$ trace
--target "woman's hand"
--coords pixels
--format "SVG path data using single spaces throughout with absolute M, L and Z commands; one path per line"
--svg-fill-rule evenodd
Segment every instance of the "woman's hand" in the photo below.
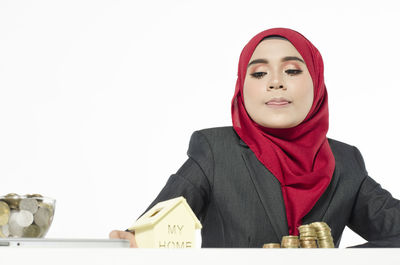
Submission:
M 135 236 L 134 232 L 129 232 L 117 230 L 114 230 L 110 232 L 109 237 L 111 239 L 125 239 L 129 240 L 131 249 L 132 248 L 138 248 L 135 238 Z

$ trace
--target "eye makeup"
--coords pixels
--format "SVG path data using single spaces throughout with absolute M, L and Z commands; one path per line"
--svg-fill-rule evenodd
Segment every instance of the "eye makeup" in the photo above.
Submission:
M 269 70 L 266 64 L 260 64 L 252 67 L 247 71 L 249 71 L 249 75 L 257 79 L 261 79 L 263 77 L 268 74 Z M 293 63 L 286 63 L 282 65 L 283 71 L 283 72 L 291 76 L 294 76 L 302 73 L 304 71 L 297 64 Z
M 304 71 L 297 69 L 288 69 L 284 71 L 286 72 L 284 73 L 286 73 L 290 75 L 297 75 L 302 73 Z
M 260 79 L 266 75 L 268 73 L 264 72 L 255 72 L 250 74 L 253 78 Z

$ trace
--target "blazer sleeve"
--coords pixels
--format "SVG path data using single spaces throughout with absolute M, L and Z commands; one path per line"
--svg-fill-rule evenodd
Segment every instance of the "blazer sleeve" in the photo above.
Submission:
M 379 184 L 370 177 L 369 177 L 365 167 L 364 161 L 358 149 L 354 147 L 355 153 L 360 166 L 363 170 L 365 177 L 359 189 L 348 226 L 354 231 L 369 242 L 355 247 L 400 247 L 400 201 L 392 197 L 392 195 Z
M 156 198 L 145 211 L 146 212 L 156 204 L 159 202 L 181 196 L 185 198 L 199 220 L 202 221 L 203 217 L 208 205 L 211 187 L 210 179 L 212 179 L 213 169 L 213 157 L 210 146 L 205 136 L 201 132 L 197 131 L 192 134 L 187 152 L 188 158 L 176 173 L 170 176 L 166 184 Z

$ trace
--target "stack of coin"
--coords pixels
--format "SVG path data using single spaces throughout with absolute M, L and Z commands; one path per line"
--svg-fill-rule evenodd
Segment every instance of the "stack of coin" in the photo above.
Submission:
M 50 199 L 45 198 L 38 194 L 20 196 L 14 193 L 10 193 L 3 197 L 0 197 L 0 237 L 43 237 L 50 227 L 54 213 L 54 201 Z
M 290 236 L 284 236 L 282 237 L 281 246 L 283 248 L 299 248 L 299 240 L 298 236 L 294 236 L 288 235 Z
M 280 243 L 267 243 L 269 244 L 265 244 L 264 243 L 263 248 L 278 248 L 282 247 L 280 245 Z
M 315 222 L 311 224 L 310 225 L 315 229 L 317 237 L 318 245 L 319 248 L 333 248 L 335 247 L 333 241 L 333 239 L 331 235 L 331 230 L 329 226 L 324 222 Z
M 303 248 L 317 248 L 317 237 L 316 230 L 310 225 L 301 225 L 303 226 L 299 226 L 298 228 L 300 235 L 300 247 Z

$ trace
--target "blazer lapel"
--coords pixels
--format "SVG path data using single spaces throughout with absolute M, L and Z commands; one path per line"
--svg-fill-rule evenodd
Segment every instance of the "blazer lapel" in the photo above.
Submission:
M 265 166 L 259 161 L 251 150 L 247 147 L 242 154 L 252 182 L 263 206 L 264 210 L 272 225 L 279 241 L 283 236 L 288 235 L 288 228 L 285 209 L 283 198 L 279 182 Z M 247 146 L 241 139 L 241 145 Z
M 307 224 L 318 221 L 324 221 L 324 217 L 335 193 L 340 176 L 340 165 L 336 163 L 334 172 L 330 183 L 325 191 L 317 202 L 307 215 L 302 219 L 302 224 Z
M 277 235 L 278 239 L 281 239 L 283 235 L 288 235 L 288 228 L 286 216 L 285 207 L 279 182 L 267 168 L 257 159 L 255 155 L 247 145 L 240 139 L 240 145 L 247 147 L 242 154 L 252 182 L 259 197 L 265 211 Z M 335 193 L 340 177 L 340 164 L 338 164 L 336 159 L 335 169 L 330 183 L 326 190 L 307 215 L 302 220 L 302 224 L 308 224 L 317 221 L 323 221 L 328 208 Z

